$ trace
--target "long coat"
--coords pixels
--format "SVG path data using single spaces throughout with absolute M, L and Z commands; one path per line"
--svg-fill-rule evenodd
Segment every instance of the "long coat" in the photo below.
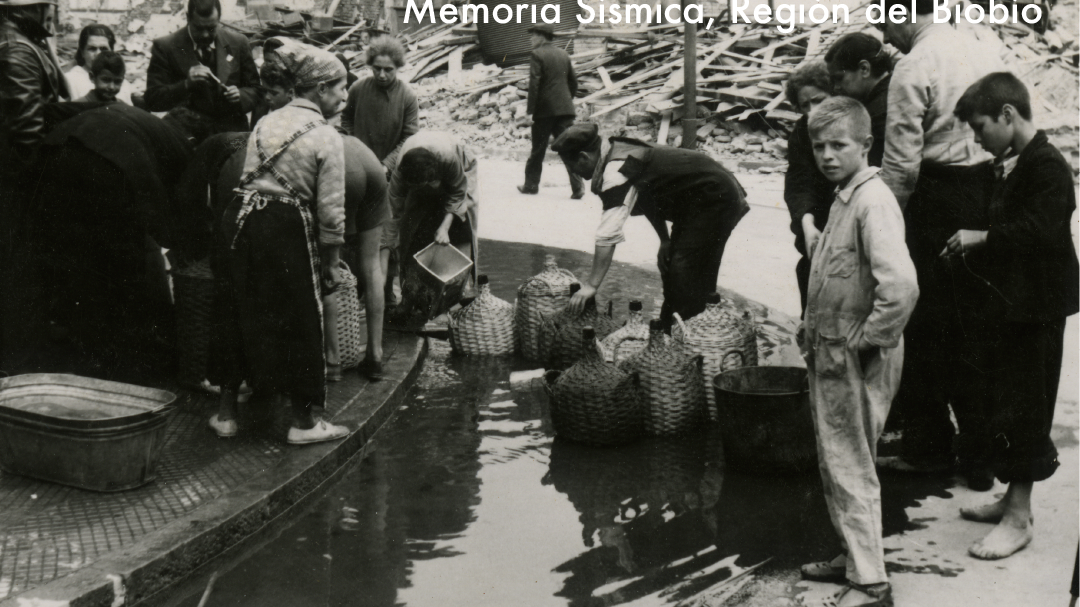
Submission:
M 577 91 L 577 78 L 570 57 L 565 51 L 547 42 L 533 50 L 531 57 L 529 91 L 526 111 L 535 119 L 559 116 L 575 116 L 573 98 Z
M 187 101 L 191 108 L 211 119 L 215 124 L 215 132 L 248 130 L 248 123 L 245 115 L 253 109 L 258 98 L 259 74 L 246 37 L 218 28 L 214 44 L 215 61 L 211 69 L 224 86 L 238 86 L 241 98 L 239 104 L 227 102 L 220 87 L 215 84 L 202 86 L 189 90 L 185 83 L 189 70 L 200 63 L 196 49 L 186 27 L 170 35 L 154 40 L 151 58 L 147 71 L 147 89 L 145 95 L 147 109 L 154 112 L 167 111 Z

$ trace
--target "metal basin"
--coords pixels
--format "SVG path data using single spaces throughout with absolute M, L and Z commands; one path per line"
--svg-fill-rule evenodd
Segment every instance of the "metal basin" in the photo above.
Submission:
M 166 391 L 120 383 L 62 374 L 27 374 L 0 380 L 0 468 L 7 472 L 97 491 L 119 491 L 144 485 L 155 479 L 157 462 L 175 395 Z

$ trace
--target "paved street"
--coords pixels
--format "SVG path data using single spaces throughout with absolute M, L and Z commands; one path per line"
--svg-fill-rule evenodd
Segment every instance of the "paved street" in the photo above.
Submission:
M 976 493 L 958 485 L 941 494 L 902 504 L 910 521 L 917 521 L 916 529 L 886 538 L 887 556 L 897 604 L 912 606 L 963 605 L 977 603 L 982 606 L 1066 605 L 1078 537 L 1077 368 L 1078 358 L 1077 318 L 1069 319 L 1065 349 L 1065 360 L 1053 437 L 1061 453 L 1061 467 L 1051 479 L 1036 486 L 1034 501 L 1037 537 L 1031 546 L 1005 561 L 987 562 L 968 557 L 965 549 L 989 530 L 989 526 L 960 520 L 957 508 L 982 503 L 1003 492 L 1001 484 L 989 493 Z M 592 236 L 600 211 L 598 198 L 590 194 L 582 201 L 569 200 L 570 189 L 562 166 L 548 162 L 538 196 L 523 196 L 513 187 L 522 182 L 523 163 L 496 159 L 481 160 L 481 236 L 490 239 L 527 242 L 587 251 L 592 250 Z M 719 284 L 795 317 L 799 315 L 799 297 L 792 272 L 797 258 L 788 227 L 788 215 L 782 199 L 783 175 L 739 175 L 753 207 L 728 241 Z M 834 587 L 800 582 L 796 570 L 761 576 L 743 590 L 739 603 L 753 606 L 824 605 Z M 615 259 L 655 270 L 656 237 L 650 225 L 640 217 L 627 223 L 627 242 L 616 248 Z

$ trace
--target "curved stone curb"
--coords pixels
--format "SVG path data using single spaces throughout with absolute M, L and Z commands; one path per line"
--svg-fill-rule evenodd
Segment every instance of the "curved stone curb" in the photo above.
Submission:
M 351 458 L 360 452 L 401 403 L 419 372 L 428 348 L 427 339 L 409 336 L 410 343 L 400 346 L 399 353 L 385 365 L 386 380 L 369 384 L 354 396 L 333 421 L 356 429 L 343 441 L 296 448 L 294 453 L 278 465 L 252 478 L 225 495 L 151 533 L 137 542 L 99 558 L 94 563 L 58 580 L 0 601 L 0 607 L 117 607 L 138 604 L 177 584 L 204 564 L 255 535 L 329 479 Z

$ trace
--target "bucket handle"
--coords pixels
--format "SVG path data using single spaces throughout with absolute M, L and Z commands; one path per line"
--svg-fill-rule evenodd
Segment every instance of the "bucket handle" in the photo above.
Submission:
M 726 370 L 740 368 L 746 365 L 742 353 L 736 350 L 731 350 L 724 354 L 721 363 L 721 369 Z M 733 366 L 729 366 L 729 361 L 734 357 L 738 363 Z

